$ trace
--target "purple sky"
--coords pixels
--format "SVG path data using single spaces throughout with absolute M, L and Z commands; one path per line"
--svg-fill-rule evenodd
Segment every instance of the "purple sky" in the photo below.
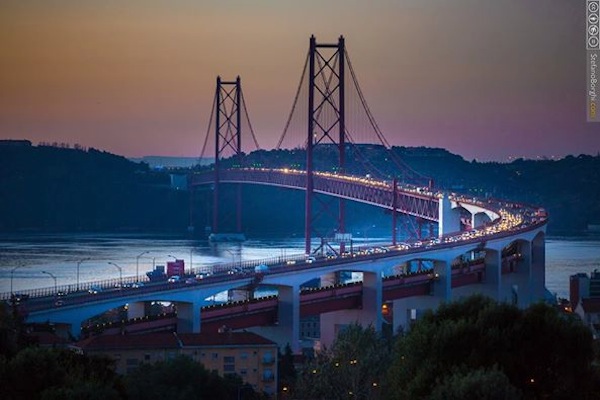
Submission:
M 505 160 L 510 156 L 561 156 L 580 153 L 595 154 L 600 151 L 600 125 L 585 122 L 585 92 L 584 1 L 546 0 L 335 0 L 272 1 L 192 0 L 114 0 L 92 1 L 68 0 L 4 0 L 0 19 L 0 138 L 77 143 L 128 156 L 158 155 L 199 156 L 208 121 L 217 74 L 229 80 L 240 74 L 255 132 L 263 148 L 272 148 L 281 134 L 295 93 L 311 33 L 321 42 L 335 42 L 340 34 L 345 35 L 347 48 L 371 110 L 389 141 L 396 145 L 444 147 L 469 159 Z

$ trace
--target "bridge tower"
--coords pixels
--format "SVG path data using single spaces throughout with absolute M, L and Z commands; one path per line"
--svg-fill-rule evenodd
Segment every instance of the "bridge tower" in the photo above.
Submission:
M 213 210 L 212 233 L 219 234 L 219 213 L 220 191 L 220 158 L 229 152 L 233 152 L 233 154 L 237 159 L 238 166 L 241 165 L 242 152 L 241 147 L 241 111 L 242 107 L 241 98 L 241 81 L 239 76 L 233 81 L 223 81 L 219 75 L 216 81 L 215 106 L 215 146 L 214 173 Z M 242 191 L 241 184 L 236 184 L 236 232 L 240 234 L 242 230 L 241 221 Z
M 306 158 L 306 176 L 307 180 L 305 198 L 305 251 L 308 255 L 311 251 L 311 237 L 314 219 L 323 213 L 330 212 L 328 205 L 315 196 L 314 187 L 314 175 L 313 154 L 316 146 L 322 144 L 333 144 L 338 155 L 338 173 L 345 173 L 345 41 L 343 36 L 339 37 L 337 44 L 325 44 L 317 43 L 315 37 L 311 35 L 309 51 L 308 123 Z M 338 224 L 338 233 L 345 234 L 345 207 L 344 200 L 340 199 L 337 218 Z M 344 244 L 342 240 L 340 247 L 342 252 Z

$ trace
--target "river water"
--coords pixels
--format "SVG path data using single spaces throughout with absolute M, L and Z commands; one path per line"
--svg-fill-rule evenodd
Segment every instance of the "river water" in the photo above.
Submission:
M 58 286 L 77 283 L 77 261 L 87 259 L 80 264 L 79 273 L 80 283 L 119 277 L 119 270 L 110 261 L 121 268 L 123 277 L 135 276 L 137 267 L 141 277 L 155 265 L 164 265 L 175 258 L 185 259 L 186 270 L 192 262 L 193 268 L 209 268 L 214 264 L 292 255 L 303 253 L 304 239 L 275 239 L 265 238 L 247 241 L 243 243 L 211 243 L 200 240 L 193 240 L 179 236 L 72 234 L 47 235 L 29 234 L 0 236 L 0 292 L 10 292 L 11 278 L 14 293 L 22 290 L 54 286 L 52 276 L 41 271 L 46 271 L 55 276 Z M 546 286 L 550 292 L 568 298 L 569 276 L 578 272 L 589 272 L 600 268 L 600 238 L 551 238 L 546 240 Z M 149 252 L 139 257 L 139 265 L 136 257 L 145 252 Z

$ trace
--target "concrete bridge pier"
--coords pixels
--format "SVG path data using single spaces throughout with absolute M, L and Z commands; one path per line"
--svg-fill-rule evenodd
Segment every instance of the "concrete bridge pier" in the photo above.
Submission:
M 516 305 L 520 308 L 524 308 L 530 305 L 531 299 L 530 286 L 532 285 L 531 264 L 531 243 L 527 241 L 518 241 L 520 257 L 517 261 L 509 261 L 506 267 L 512 270 L 510 274 L 503 275 L 503 288 L 504 296 L 512 304 Z
M 199 333 L 201 330 L 201 321 L 200 314 L 202 305 L 202 301 L 196 299 L 191 302 L 177 302 L 176 306 L 177 308 L 177 333 Z
M 265 326 L 248 328 L 247 330 L 253 332 L 277 343 L 282 351 L 288 343 L 295 355 L 301 352 L 300 334 L 300 289 L 299 285 L 293 285 L 291 286 L 278 286 L 278 295 L 279 299 L 278 306 L 278 322 L 276 326 Z
M 484 258 L 484 274 L 480 283 L 473 284 L 466 286 L 454 289 L 453 298 L 455 300 L 477 293 L 491 298 L 496 301 L 511 302 L 512 296 L 510 284 L 502 274 L 502 246 L 495 248 L 486 247 Z
M 545 232 L 541 231 L 534 238 L 531 243 L 531 277 L 529 290 L 532 296 L 531 301 L 533 302 L 543 300 L 546 292 L 545 285 Z
M 438 207 L 439 222 L 438 223 L 438 236 L 441 237 L 447 234 L 460 231 L 460 211 L 457 209 L 453 209 L 451 202 L 447 195 L 443 195 L 445 196 L 439 200 Z
M 478 228 L 482 226 L 486 223 L 490 221 L 490 219 L 485 212 L 479 212 L 477 213 L 473 213 L 471 217 L 471 225 L 472 229 Z
M 511 301 L 503 297 L 502 289 L 502 264 L 501 249 L 486 249 L 485 260 L 485 274 L 482 291 L 482 294 L 486 295 L 497 301 Z
M 394 332 L 402 331 L 407 332 L 413 323 L 422 316 L 425 311 L 435 309 L 443 302 L 451 301 L 452 297 L 452 274 L 451 265 L 452 259 L 434 260 L 432 289 L 430 296 L 419 296 L 393 300 L 393 328 Z
M 362 308 L 357 310 L 343 310 L 320 314 L 320 338 L 321 346 L 330 347 L 338 334 L 342 330 L 352 322 L 356 322 L 365 327 L 372 325 L 376 331 L 380 332 L 382 328 L 383 318 L 382 312 L 383 298 L 383 284 L 380 272 L 363 272 Z

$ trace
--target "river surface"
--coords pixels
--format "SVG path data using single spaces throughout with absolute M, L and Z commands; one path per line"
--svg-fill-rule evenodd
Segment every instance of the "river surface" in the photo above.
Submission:
M 215 264 L 302 254 L 304 247 L 303 239 L 275 239 L 265 238 L 246 241 L 242 244 L 234 243 L 210 243 L 204 240 L 194 240 L 178 236 L 73 234 L 42 235 L 38 234 L 26 235 L 0 235 L 0 292 L 10 292 L 11 278 L 14 293 L 22 290 L 54 286 L 53 276 L 41 272 L 45 271 L 55 276 L 57 285 L 77 284 L 77 262 L 86 259 L 79 266 L 79 283 L 99 280 L 119 278 L 119 270 L 110 261 L 121 268 L 123 277 L 135 276 L 138 266 L 140 277 L 157 265 L 164 265 L 175 258 L 184 259 L 187 270 L 192 263 L 194 268 L 208 268 Z M 546 242 L 546 286 L 551 293 L 567 298 L 569 289 L 569 276 L 579 272 L 589 272 L 600 268 L 600 238 L 550 238 Z M 140 257 L 137 264 L 137 255 L 147 252 Z

